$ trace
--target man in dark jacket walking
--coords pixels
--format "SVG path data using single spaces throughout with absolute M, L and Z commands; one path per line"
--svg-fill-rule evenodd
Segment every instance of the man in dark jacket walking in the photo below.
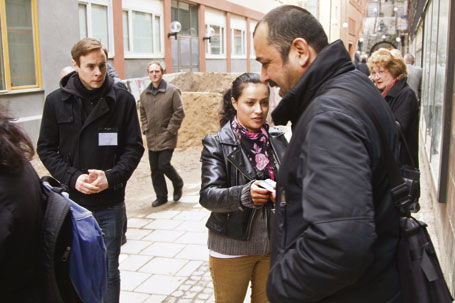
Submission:
M 387 143 L 398 160 L 398 137 L 393 116 L 388 106 L 370 80 L 355 68 L 342 42 L 336 41 L 329 45 L 322 26 L 309 12 L 297 6 L 281 6 L 269 12 L 257 25 L 254 34 L 254 43 L 257 59 L 262 65 L 261 79 L 271 85 L 280 87 L 280 95 L 284 97 L 271 115 L 275 123 L 283 125 L 292 121 L 293 135 L 278 174 L 276 205 L 276 214 L 273 228 L 271 269 L 269 274 L 267 292 L 271 302 L 303 302 L 396 303 L 401 302 L 400 284 L 396 264 L 396 255 L 399 236 L 399 215 L 393 204 L 387 172 L 383 162 L 383 148 L 376 128 L 359 104 L 351 100 L 357 99 L 371 107 L 377 118 L 382 124 Z
M 99 41 L 91 38 L 85 38 L 76 43 L 71 50 L 75 72 L 66 75 L 60 82 L 60 88 L 48 95 L 45 102 L 37 148 L 40 159 L 51 174 L 69 189 L 70 198 L 92 211 L 104 233 L 107 250 L 108 268 L 108 282 L 104 302 L 118 302 L 120 293 L 120 273 L 118 267 L 118 260 L 124 223 L 126 217 L 124 200 L 126 184 L 139 162 L 144 151 L 134 97 L 124 89 L 113 85 L 114 81 L 110 76 L 106 76 L 107 55 Z

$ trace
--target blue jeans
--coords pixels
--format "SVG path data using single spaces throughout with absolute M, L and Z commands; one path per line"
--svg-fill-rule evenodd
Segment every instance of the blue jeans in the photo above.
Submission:
M 107 259 L 108 279 L 106 292 L 103 301 L 106 303 L 118 303 L 120 295 L 120 279 L 119 262 L 118 262 L 120 251 L 123 229 L 126 216 L 125 206 L 124 201 L 111 207 L 96 211 L 93 211 L 93 214 L 101 228 L 104 234 L 104 239 L 107 250 Z

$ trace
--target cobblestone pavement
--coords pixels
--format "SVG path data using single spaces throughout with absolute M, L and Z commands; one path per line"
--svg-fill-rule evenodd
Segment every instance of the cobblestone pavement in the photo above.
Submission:
M 185 194 L 179 202 L 170 202 L 156 209 L 151 209 L 149 214 L 141 216 L 130 217 L 128 221 L 127 243 L 122 246 L 120 259 L 121 279 L 121 302 L 133 303 L 138 302 L 150 303 L 155 302 L 177 303 L 186 302 L 214 302 L 212 283 L 208 266 L 207 233 L 205 225 L 209 212 L 198 205 L 198 195 Z

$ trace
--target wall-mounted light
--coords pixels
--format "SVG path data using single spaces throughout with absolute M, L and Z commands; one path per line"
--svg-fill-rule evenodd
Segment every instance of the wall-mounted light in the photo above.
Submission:
M 401 38 L 400 37 L 396 37 L 395 41 L 396 39 L 396 42 L 400 43 L 401 42 Z
M 346 22 L 345 21 L 342 25 L 343 28 L 348 28 L 349 24 Z
M 182 27 L 180 22 L 178 21 L 174 21 L 171 23 L 170 32 L 168 33 L 168 37 L 174 36 L 175 39 L 177 39 L 177 35 L 181 30 Z
M 209 40 L 210 43 L 211 41 L 211 39 L 215 32 L 215 31 L 212 27 L 208 27 L 206 30 L 205 36 L 202 38 L 205 42 L 205 40 Z

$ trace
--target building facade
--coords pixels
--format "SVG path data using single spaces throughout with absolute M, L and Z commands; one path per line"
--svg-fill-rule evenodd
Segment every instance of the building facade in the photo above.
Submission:
M 319 18 L 327 32 L 330 42 L 341 38 L 349 51 L 353 53 L 366 9 L 367 0 L 330 0 L 326 1 L 304 0 L 195 0 L 189 1 L 172 0 L 0 0 L 0 105 L 11 114 L 36 142 L 45 96 L 58 87 L 62 68 L 71 64 L 70 49 L 75 42 L 84 37 L 92 37 L 100 40 L 108 50 L 109 59 L 123 80 L 147 76 L 145 67 L 150 60 L 163 62 L 167 73 L 191 71 L 210 72 L 260 72 L 261 66 L 256 62 L 252 39 L 254 28 L 263 15 L 273 8 L 287 3 L 303 6 Z
M 409 2 L 409 51 L 416 56 L 416 65 L 423 67 L 421 105 L 420 113 L 421 153 L 422 172 L 431 176 L 431 200 L 436 219 L 436 233 L 439 239 L 441 255 L 440 260 L 445 270 L 444 274 L 453 294 L 455 293 L 455 177 L 455 159 L 454 155 L 455 147 L 455 116 L 453 103 L 455 102 L 454 77 L 455 73 L 455 42 L 453 38 L 455 34 L 455 4 L 449 0 L 414 0 Z

